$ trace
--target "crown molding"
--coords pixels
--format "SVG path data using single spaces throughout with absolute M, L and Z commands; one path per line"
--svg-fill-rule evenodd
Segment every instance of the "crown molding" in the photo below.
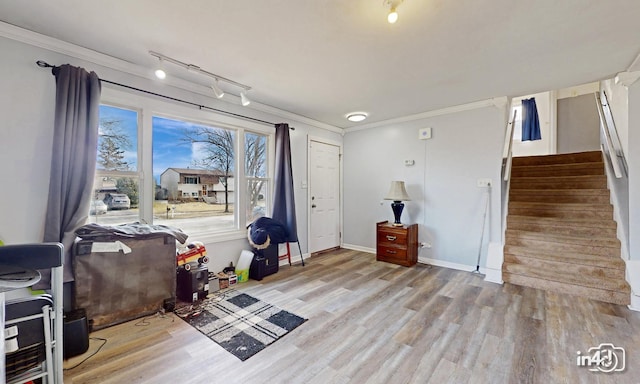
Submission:
M 0 21 L 0 36 L 26 44 L 78 59 L 152 81 L 156 80 L 151 69 L 111 56 L 89 49 Z M 343 134 L 343 129 L 287 111 L 252 100 L 250 106 L 242 108 L 252 109 L 290 120 L 333 132 Z M 213 98 L 209 87 L 172 77 L 163 81 L 164 84 L 211 98 Z M 226 103 L 232 105 L 240 104 L 240 96 L 231 94 L 227 92 L 224 97 L 228 100 L 217 100 L 218 103 Z M 229 103 L 229 95 L 235 103 Z
M 614 78 L 614 83 L 618 85 L 622 85 L 623 86 L 628 87 L 634 84 L 640 77 L 640 71 L 636 71 L 638 72 L 621 72 L 617 74 Z
M 490 107 L 502 108 L 506 106 L 507 102 L 507 96 L 483 100 L 465 104 L 454 106 L 444 108 L 396 118 L 362 125 L 355 127 L 346 128 L 344 132 L 348 133 L 385 126 L 409 122 L 444 115 L 462 112 L 481 108 Z
M 631 72 L 640 71 L 640 53 L 639 53 L 634 60 L 627 69 L 626 73 L 627 72 Z

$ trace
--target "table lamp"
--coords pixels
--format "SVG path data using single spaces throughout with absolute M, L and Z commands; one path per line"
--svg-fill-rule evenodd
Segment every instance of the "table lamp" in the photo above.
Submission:
M 392 226 L 400 226 L 404 225 L 400 222 L 400 218 L 404 207 L 403 201 L 409 201 L 411 200 L 406 191 L 405 186 L 403 181 L 392 181 L 390 189 L 387 195 L 384 199 L 387 200 L 392 200 L 391 206 L 394 214 L 395 220 Z

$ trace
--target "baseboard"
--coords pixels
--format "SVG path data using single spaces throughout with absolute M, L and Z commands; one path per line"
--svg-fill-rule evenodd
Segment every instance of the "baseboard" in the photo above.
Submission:
M 427 264 L 435 266 L 441 267 L 463 271 L 472 272 L 476 270 L 475 266 L 450 262 L 441 260 L 422 257 L 418 257 L 418 263 Z M 486 274 L 486 268 L 479 268 L 479 273 Z
M 291 265 L 301 264 L 302 262 L 299 254 L 295 254 L 297 255 L 291 255 Z M 284 258 L 279 260 L 279 266 L 285 266 L 289 265 L 288 259 Z M 310 258 L 312 256 L 308 253 L 303 253 L 302 255 L 302 259 L 306 261 L 306 260 Z M 279 255 L 280 258 L 284 255 Z
M 502 243 L 496 242 L 490 242 L 488 246 L 487 255 L 485 281 L 486 281 L 498 284 L 503 284 L 504 282 L 502 279 L 502 266 L 504 258 L 504 247 Z
M 636 311 L 640 311 L 640 260 L 625 260 L 626 264 L 626 275 L 627 281 L 631 287 L 630 302 L 629 309 Z
M 351 244 L 342 244 L 342 246 L 341 247 L 346 249 L 358 251 L 362 252 L 375 254 L 377 249 L 373 248 L 369 248 Z
M 630 305 L 628 305 L 628 308 L 631 310 L 635 311 L 640 312 L 640 296 L 636 295 L 633 291 L 631 294 L 630 301 Z

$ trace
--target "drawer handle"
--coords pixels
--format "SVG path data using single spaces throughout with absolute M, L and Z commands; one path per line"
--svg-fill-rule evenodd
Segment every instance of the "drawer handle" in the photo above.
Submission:
M 386 250 L 387 253 L 391 254 L 395 254 L 398 252 L 391 250 Z
M 397 237 L 396 236 L 392 236 L 388 235 L 386 236 L 387 240 L 391 241 L 395 241 Z

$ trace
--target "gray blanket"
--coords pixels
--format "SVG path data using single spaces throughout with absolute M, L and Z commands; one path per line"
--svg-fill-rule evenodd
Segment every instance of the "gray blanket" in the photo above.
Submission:
M 180 230 L 180 229 L 162 225 L 152 225 L 135 223 L 118 225 L 116 226 L 110 226 L 95 224 L 87 224 L 76 230 L 76 235 L 84 240 L 105 241 L 113 241 L 119 238 L 132 238 L 139 239 L 163 237 L 168 235 L 173 237 L 183 245 L 189 236 Z

